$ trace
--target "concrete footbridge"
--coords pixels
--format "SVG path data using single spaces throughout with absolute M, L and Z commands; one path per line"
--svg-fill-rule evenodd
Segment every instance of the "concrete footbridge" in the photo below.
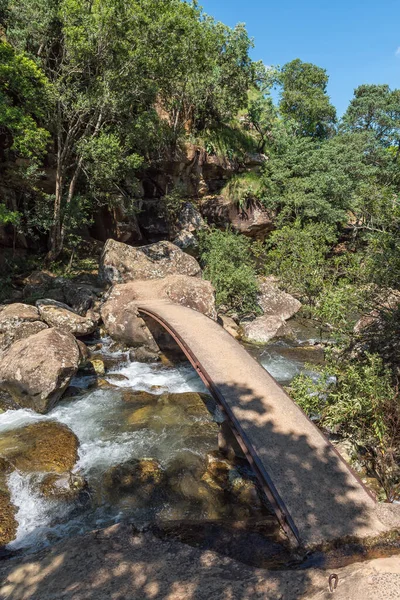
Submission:
M 137 299 L 137 307 L 141 315 L 155 320 L 173 336 L 206 385 L 226 416 L 237 440 L 252 466 L 286 533 L 304 546 L 322 543 L 349 536 L 363 538 L 380 534 L 387 529 L 377 516 L 375 499 L 331 444 L 265 369 L 227 332 L 213 320 L 196 311 L 165 299 L 153 300 Z

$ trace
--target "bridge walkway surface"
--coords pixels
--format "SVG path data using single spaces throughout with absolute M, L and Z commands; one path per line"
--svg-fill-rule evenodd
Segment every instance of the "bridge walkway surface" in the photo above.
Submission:
M 200 313 L 167 300 L 143 300 L 138 298 L 135 302 L 140 313 L 156 320 L 173 335 L 229 418 L 232 428 L 269 497 L 284 528 L 297 538 L 297 542 L 306 546 L 322 543 L 349 536 L 364 537 L 377 535 L 387 529 L 377 516 L 375 500 L 351 469 L 325 437 L 262 366 L 228 333 L 217 323 Z

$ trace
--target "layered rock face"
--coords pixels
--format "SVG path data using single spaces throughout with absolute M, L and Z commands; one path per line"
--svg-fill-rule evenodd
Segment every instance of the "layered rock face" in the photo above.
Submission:
M 223 196 L 211 196 L 204 198 L 201 202 L 201 210 L 203 217 L 205 217 L 209 223 L 213 223 L 220 227 L 226 227 L 226 225 L 231 225 L 232 229 L 251 238 L 264 240 L 267 236 L 274 228 L 274 218 L 272 214 L 260 204 L 255 202 L 251 203 L 247 208 L 240 208 L 229 199 Z
M 168 241 L 164 241 L 146 246 L 135 248 L 110 239 L 106 243 L 101 256 L 99 270 L 99 277 L 102 282 L 110 284 L 121 283 L 137 279 L 144 280 L 162 278 L 172 274 L 181 274 L 193 277 L 200 276 L 201 270 L 196 260 Z
M 77 371 L 81 358 L 81 354 L 75 338 L 70 334 L 55 328 L 49 328 L 16 342 L 0 356 L 0 388 L 9 392 L 14 400 L 19 406 L 33 409 L 40 413 L 46 413 L 55 405 Z

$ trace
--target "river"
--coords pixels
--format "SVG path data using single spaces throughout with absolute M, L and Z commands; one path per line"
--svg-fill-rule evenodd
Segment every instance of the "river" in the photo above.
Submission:
M 63 537 L 79 534 L 127 519 L 140 529 L 153 523 L 186 521 L 190 523 L 223 521 L 228 522 L 246 520 L 264 522 L 271 518 L 271 510 L 256 498 L 253 474 L 244 461 L 237 460 L 228 465 L 218 453 L 217 437 L 213 423 L 222 420 L 219 411 L 212 401 L 208 402 L 209 415 L 205 416 L 196 410 L 189 417 L 179 404 L 179 396 L 168 399 L 167 393 L 207 392 L 198 376 L 188 363 L 167 366 L 159 363 L 147 364 L 129 361 L 128 354 L 109 352 L 109 340 L 103 340 L 102 357 L 113 366 L 106 373 L 104 387 L 90 387 L 94 380 L 89 376 L 78 376 L 71 384 L 79 390 L 75 397 L 63 400 L 47 415 L 40 415 L 30 410 L 10 410 L 0 415 L 0 433 L 39 421 L 55 420 L 68 426 L 79 439 L 79 460 L 74 470 L 86 479 L 87 489 L 74 501 L 46 499 L 38 491 L 37 480 L 40 474 L 22 474 L 15 470 L 9 477 L 8 483 L 13 503 L 17 508 L 18 529 L 16 538 L 7 547 L 12 551 L 32 551 L 51 544 Z M 315 345 L 316 335 L 299 325 L 297 342 L 279 341 L 264 347 L 246 346 L 248 350 L 279 383 L 287 385 L 295 375 L 305 370 L 305 362 L 319 363 L 322 359 L 322 351 Z M 125 494 L 113 493 L 109 475 L 113 468 L 133 459 L 156 461 L 164 478 L 157 493 L 135 491 Z M 132 406 L 128 396 L 136 391 L 144 391 L 155 395 L 149 420 L 143 423 L 132 417 Z M 230 488 L 240 490 L 235 494 L 227 491 L 227 484 L 221 483 L 221 474 L 214 474 L 216 464 L 228 478 Z M 212 471 L 202 475 L 207 459 Z M 170 480 L 165 484 L 165 472 Z

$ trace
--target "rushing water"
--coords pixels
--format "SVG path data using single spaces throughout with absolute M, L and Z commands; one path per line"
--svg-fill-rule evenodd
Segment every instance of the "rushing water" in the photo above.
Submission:
M 236 499 L 221 502 L 217 496 L 204 497 L 204 487 L 199 489 L 201 500 L 192 491 L 196 487 L 193 477 L 187 481 L 179 480 L 180 495 L 162 493 L 147 501 L 136 494 L 118 498 L 103 483 L 110 469 L 132 459 L 155 459 L 162 469 L 167 471 L 178 463 L 181 468 L 188 464 L 188 471 L 209 453 L 217 451 L 217 435 L 207 429 L 212 418 L 195 417 L 188 423 L 180 408 L 155 405 L 155 415 L 151 427 L 133 427 L 129 425 L 132 407 L 123 394 L 135 390 L 146 391 L 161 397 L 164 393 L 206 392 L 201 380 L 188 364 L 171 367 L 161 365 L 130 362 L 124 354 L 105 357 L 112 359 L 116 366 L 107 373 L 106 379 L 113 385 L 102 388 L 85 389 L 91 382 L 90 377 L 81 376 L 73 381 L 72 385 L 82 390 L 77 396 L 62 401 L 47 415 L 40 415 L 30 410 L 8 411 L 0 415 L 0 433 L 41 421 L 55 420 L 68 426 L 79 438 L 79 460 L 74 470 L 83 475 L 88 485 L 87 490 L 74 501 L 47 499 L 39 493 L 37 483 L 38 474 L 24 474 L 14 471 L 9 477 L 8 483 L 12 500 L 17 508 L 18 529 L 16 539 L 8 545 L 11 550 L 34 549 L 50 544 L 64 536 L 79 534 L 90 529 L 102 527 L 128 518 L 138 526 L 144 526 L 150 521 L 184 518 L 190 520 L 217 518 L 236 518 L 240 514 L 265 516 L 269 511 L 257 505 L 246 509 L 235 505 Z M 266 369 L 281 383 L 285 384 L 304 368 L 304 357 L 300 357 L 286 343 L 251 350 Z M 229 471 L 229 477 L 252 477 L 243 466 Z M 213 420 L 218 422 L 221 416 L 215 406 L 210 405 Z

